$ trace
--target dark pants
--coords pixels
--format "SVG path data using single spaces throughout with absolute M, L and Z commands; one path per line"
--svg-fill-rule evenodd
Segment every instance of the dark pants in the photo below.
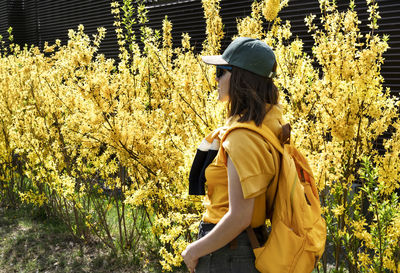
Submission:
M 226 245 L 218 250 L 200 258 L 195 272 L 198 273 L 257 273 L 260 272 L 256 269 L 254 264 L 255 260 L 254 254 L 247 235 L 246 231 L 243 231 L 233 242 Z M 214 225 L 201 223 L 200 226 L 198 239 L 209 233 Z

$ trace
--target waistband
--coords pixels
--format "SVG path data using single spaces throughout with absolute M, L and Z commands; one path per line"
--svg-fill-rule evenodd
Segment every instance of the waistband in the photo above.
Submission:
M 266 242 L 268 238 L 269 232 L 266 226 L 267 225 L 263 225 L 252 229 L 253 230 L 260 245 L 262 245 Z M 217 224 L 210 223 L 206 223 L 202 221 L 200 222 L 198 238 L 205 236 L 205 234 L 211 231 L 216 225 Z M 239 235 L 239 236 L 244 233 L 248 233 L 244 229 Z M 235 240 L 234 238 L 233 242 Z
M 199 228 L 203 231 L 208 232 L 212 230 L 216 225 L 217 224 L 210 223 L 206 223 L 202 221 L 201 220 Z

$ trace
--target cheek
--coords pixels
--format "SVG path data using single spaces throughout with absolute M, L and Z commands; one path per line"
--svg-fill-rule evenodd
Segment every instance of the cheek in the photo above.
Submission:
M 225 90 L 227 91 L 224 91 L 228 94 L 229 94 L 230 84 L 231 74 L 229 73 L 225 79 Z
M 227 101 L 229 100 L 229 96 L 230 82 L 228 77 L 227 77 L 228 79 L 224 79 L 223 85 L 221 87 L 221 97 L 222 101 Z

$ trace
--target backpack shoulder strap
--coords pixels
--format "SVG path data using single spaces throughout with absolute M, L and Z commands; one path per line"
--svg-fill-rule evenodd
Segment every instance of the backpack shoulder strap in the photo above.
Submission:
M 282 125 L 282 132 L 279 140 L 272 130 L 265 125 L 260 126 L 260 127 L 255 125 L 254 122 L 242 123 L 236 122 L 226 130 L 223 132 L 223 136 L 221 138 L 221 144 L 225 139 L 230 132 L 236 129 L 240 129 L 241 128 L 250 130 L 255 132 L 259 134 L 267 140 L 277 150 L 282 154 L 284 150 L 282 145 L 290 143 L 290 134 L 291 128 L 289 124 Z

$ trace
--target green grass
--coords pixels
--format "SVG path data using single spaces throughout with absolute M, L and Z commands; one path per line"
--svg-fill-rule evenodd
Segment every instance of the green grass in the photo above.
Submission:
M 46 219 L 41 213 L 33 212 L 27 208 L 16 210 L 7 210 L 0 208 L 0 273 L 25 272 L 141 272 L 161 272 L 158 261 L 153 258 L 148 265 L 144 268 L 144 260 L 136 254 L 128 255 L 122 257 L 116 257 L 107 249 L 100 244 L 95 242 L 89 244 L 81 244 L 71 236 L 65 226 L 55 220 Z
M 42 211 L 35 209 L 25 207 L 17 210 L 6 210 L 0 207 L 0 273 L 16 273 L 45 272 L 49 273 L 58 272 L 72 272 L 76 273 L 85 272 L 95 272 L 93 273 L 112 272 L 118 273 L 129 272 L 141 273 L 148 272 L 162 272 L 159 263 L 155 254 L 157 252 L 156 245 L 148 246 L 148 250 L 143 246 L 139 249 L 135 249 L 136 255 L 132 253 L 123 257 L 117 257 L 110 252 L 107 248 L 96 242 L 89 244 L 81 244 L 71 236 L 66 226 L 55 219 L 47 219 Z M 175 273 L 182 272 L 188 272 L 183 264 L 182 267 L 174 271 Z M 328 266 L 328 272 L 335 272 L 332 266 Z M 149 261 L 145 268 L 145 260 Z M 319 272 L 323 272 L 322 267 Z M 317 269 L 312 272 L 317 273 Z

